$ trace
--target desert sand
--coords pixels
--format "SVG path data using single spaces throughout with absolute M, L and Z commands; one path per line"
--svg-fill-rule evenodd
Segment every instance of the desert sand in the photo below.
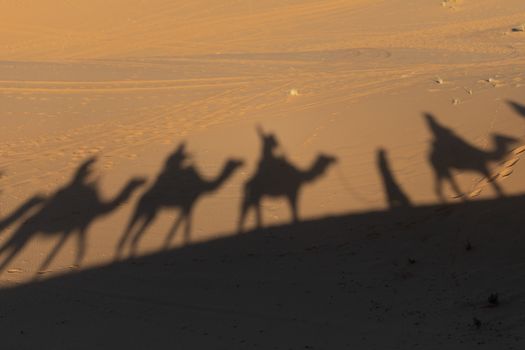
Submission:
M 335 0 L 195 1 L 147 0 L 5 0 L 0 5 L 0 343 L 6 349 L 180 348 L 185 349 L 523 349 L 525 345 L 525 244 L 523 239 L 525 192 L 525 17 L 523 0 Z

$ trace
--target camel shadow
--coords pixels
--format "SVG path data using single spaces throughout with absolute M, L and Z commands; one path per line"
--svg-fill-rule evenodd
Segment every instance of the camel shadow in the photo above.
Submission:
M 131 240 L 130 246 L 132 255 L 136 255 L 140 240 L 161 210 L 165 208 L 175 208 L 180 209 L 180 214 L 165 238 L 164 249 L 168 248 L 180 225 L 185 221 L 184 236 L 185 243 L 189 242 L 191 233 L 192 211 L 198 199 L 219 189 L 244 162 L 234 159 L 230 159 L 226 161 L 221 171 L 214 179 L 210 180 L 202 177 L 194 165 L 186 165 L 185 162 L 189 157 L 185 149 L 185 144 L 181 143 L 173 153 L 166 160 L 163 168 L 153 184 L 142 195 L 116 248 L 116 257 L 119 258 L 122 254 L 126 244 Z
M 491 175 L 489 164 L 503 160 L 510 150 L 510 146 L 518 141 L 514 138 L 497 134 L 492 134 L 492 141 L 493 145 L 491 150 L 482 150 L 470 144 L 464 140 L 452 130 L 439 124 L 434 116 L 430 114 L 424 114 L 426 121 L 433 135 L 432 146 L 428 159 L 433 169 L 435 178 L 435 192 L 438 198 L 441 202 L 445 202 L 442 190 L 442 185 L 443 181 L 447 180 L 458 197 L 465 198 L 451 172 L 455 170 L 471 171 L 479 173 L 484 176 L 494 189 L 498 196 L 504 196 L 503 190 L 496 181 L 496 176 Z
M 285 197 L 289 204 L 291 211 L 293 222 L 299 222 L 298 205 L 298 198 L 302 187 L 307 183 L 312 182 L 320 177 L 325 173 L 329 166 L 336 162 L 336 158 L 332 156 L 323 154 L 319 154 L 308 169 L 299 169 L 287 160 L 285 156 L 276 154 L 279 144 L 275 135 L 264 133 L 259 126 L 257 130 L 262 143 L 262 149 L 261 156 L 256 171 L 249 180 L 245 183 L 243 198 L 241 203 L 240 216 L 238 224 L 238 232 L 242 233 L 245 220 L 249 210 L 254 208 L 256 216 L 256 222 L 257 228 L 262 228 L 261 200 L 265 197 Z
M 93 157 L 85 161 L 77 170 L 70 182 L 47 198 L 35 197 L 29 200 L 3 221 L 5 225 L 12 223 L 34 206 L 39 205 L 38 209 L 22 222 L 12 235 L 0 248 L 0 255 L 5 255 L 0 263 L 0 272 L 4 270 L 30 240 L 39 235 L 51 237 L 58 236 L 59 240 L 40 266 L 38 270 L 43 270 L 47 268 L 70 236 L 75 235 L 77 239 L 77 248 L 75 260 L 75 265 L 80 265 L 84 257 L 86 248 L 86 238 L 89 227 L 97 219 L 112 212 L 125 202 L 138 187 L 145 183 L 144 179 L 132 179 L 126 185 L 111 201 L 101 200 L 96 180 L 91 180 L 92 166 L 97 159 Z
M 387 156 L 387 151 L 381 148 L 377 152 L 377 164 L 382 178 L 385 197 L 388 207 L 392 210 L 400 208 L 408 208 L 412 206 L 411 202 L 408 196 L 406 195 L 397 182 L 390 168 Z

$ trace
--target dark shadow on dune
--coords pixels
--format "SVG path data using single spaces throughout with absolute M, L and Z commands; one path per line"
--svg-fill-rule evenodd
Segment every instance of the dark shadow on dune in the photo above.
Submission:
M 507 100 L 507 102 L 521 117 L 525 118 L 525 105 L 518 103 L 513 101 Z
M 460 189 L 454 178 L 452 172 L 456 170 L 477 172 L 488 180 L 498 195 L 503 196 L 503 190 L 497 182 L 496 177 L 491 174 L 489 166 L 490 162 L 497 162 L 502 160 L 509 154 L 512 144 L 515 144 L 518 140 L 514 138 L 497 134 L 492 134 L 492 139 L 493 145 L 491 150 L 484 150 L 472 145 L 464 140 L 451 129 L 440 124 L 432 114 L 424 114 L 427 123 L 433 135 L 432 146 L 429 156 L 429 161 L 434 171 L 435 179 L 435 191 L 438 198 L 443 202 L 445 202 L 442 190 L 442 184 L 445 180 L 449 182 L 453 190 L 457 196 L 465 199 L 465 196 Z
M 26 215 L 33 209 L 41 204 L 45 201 L 45 197 L 42 195 L 35 195 L 29 199 L 17 208 L 11 213 L 5 217 L 0 220 L 0 233 L 7 228 L 13 224 L 17 221 L 21 219 Z
M 476 348 L 481 344 L 498 348 L 522 348 L 525 343 L 522 306 L 525 302 L 523 264 L 525 216 L 516 214 L 525 204 L 525 195 L 505 196 L 497 184 L 492 184 L 500 196 L 487 200 L 421 206 L 413 205 L 392 174 L 386 150 L 377 151 L 377 165 L 382 178 L 389 209 L 298 220 L 298 195 L 303 185 L 322 176 L 337 159 L 326 155 L 319 155 L 308 170 L 299 170 L 278 152 L 279 143 L 276 137 L 259 129 L 262 145 L 262 154 L 255 172 L 245 185 L 239 227 L 241 232 L 247 210 L 256 209 L 257 228 L 243 235 L 232 232 L 217 233 L 217 239 L 172 249 L 168 246 L 179 225 L 185 220 L 185 239 L 189 241 L 192 209 L 199 198 L 218 189 L 243 163 L 237 160 L 227 160 L 221 172 L 212 180 L 204 179 L 193 165 L 186 164 L 189 158 L 183 143 L 168 157 L 161 172 L 139 200 L 117 248 L 120 255 L 129 242 L 133 251 L 161 208 L 177 208 L 180 214 L 166 238 L 165 250 L 152 254 L 11 287 L 0 289 L 0 328 L 4 332 L 0 343 L 7 348 L 37 348 L 68 349 L 121 348 L 243 349 L 248 348 L 306 349 L 465 348 Z M 59 237 L 59 241 L 40 268 L 46 268 L 68 237 L 76 233 L 78 241 L 76 264 L 80 263 L 84 254 L 87 229 L 94 220 L 116 209 L 144 180 L 134 179 L 111 201 L 100 200 L 96 183 L 88 179 L 94 159 L 90 159 L 79 167 L 72 181 L 45 200 L 35 196 L 1 221 L 7 226 L 17 221 L 24 221 L 0 250 L 3 255 L 2 270 L 33 236 L 39 234 Z M 451 170 L 470 170 L 489 176 L 488 164 L 504 157 L 514 139 L 494 135 L 494 150 L 488 152 L 471 145 L 427 114 L 426 119 L 434 138 L 429 159 L 436 175 L 436 192 L 442 201 L 441 181 L 448 180 L 457 193 L 461 193 L 451 174 Z M 262 227 L 260 200 L 264 197 L 285 196 L 290 204 L 293 220 L 290 224 Z M 485 299 L 496 291 L 501 295 L 500 307 L 488 306 Z M 480 320 L 480 327 L 471 325 L 473 318 Z
M 525 195 L 478 201 L 461 202 L 447 206 L 445 212 L 442 205 L 416 206 L 402 210 L 373 211 L 306 220 L 291 224 L 262 228 L 243 235 L 224 233 L 217 239 L 31 283 L 0 290 L 2 346 L 8 348 L 92 349 L 101 347 L 129 349 L 152 348 L 217 349 L 276 348 L 377 349 L 391 348 L 388 344 L 428 349 L 457 348 L 478 348 L 481 341 L 486 348 L 522 348 L 525 342 L 522 318 L 525 278 L 522 270 L 525 245 L 521 232 L 525 224 L 525 216 L 516 214 L 525 204 Z M 500 293 L 501 306 L 488 308 L 486 298 L 495 291 Z M 473 247 L 469 252 L 463 248 L 465 237 L 469 237 Z M 482 321 L 480 330 L 471 325 L 473 316 Z
M 401 188 L 395 179 L 390 167 L 387 157 L 387 152 L 383 149 L 379 149 L 377 152 L 377 164 L 382 178 L 385 196 L 387 204 L 390 209 L 403 208 L 407 208 L 412 206 L 409 198 L 404 192 Z
M 39 269 L 46 269 L 69 237 L 73 235 L 77 237 L 78 243 L 75 261 L 76 266 L 80 264 L 85 254 L 86 246 L 86 236 L 90 225 L 97 219 L 113 211 L 129 198 L 133 191 L 144 183 L 144 179 L 132 179 L 128 183 L 114 199 L 107 201 L 101 199 L 96 181 L 90 180 L 91 168 L 97 158 L 90 158 L 79 167 L 70 182 L 47 198 L 35 197 L 29 200 L 3 221 L 5 226 L 15 221 L 34 206 L 39 205 L 39 208 L 26 218 L 14 232 L 10 238 L 1 245 L 0 250 L 2 257 L 0 265 L 0 273 L 9 264 L 32 238 L 38 235 L 58 237 L 58 242 L 42 263 Z
M 305 169 L 300 169 L 295 166 L 283 155 L 276 154 L 279 144 L 275 135 L 264 133 L 259 126 L 257 130 L 262 143 L 262 151 L 255 174 L 245 183 L 238 227 L 238 232 L 242 232 L 245 219 L 247 214 L 250 209 L 254 209 L 256 216 L 256 224 L 258 228 L 262 227 L 261 200 L 265 197 L 285 197 L 289 204 L 291 210 L 293 222 L 298 222 L 299 218 L 298 209 L 298 203 L 300 191 L 303 186 L 318 179 L 325 173 L 329 166 L 336 162 L 336 158 L 332 156 L 323 154 L 318 155 L 309 168 Z
M 174 223 L 165 240 L 166 249 L 176 233 L 179 226 L 183 221 L 185 222 L 184 237 L 186 244 L 190 239 L 192 215 L 192 211 L 198 199 L 205 195 L 217 191 L 234 172 L 244 163 L 240 160 L 232 159 L 226 161 L 220 173 L 215 178 L 210 180 L 202 177 L 194 165 L 186 165 L 185 162 L 189 157 L 185 149 L 185 144 L 181 143 L 177 148 L 167 159 L 162 170 L 155 181 L 141 197 L 117 246 L 116 255 L 120 258 L 127 243 L 131 239 L 131 251 L 135 256 L 140 240 L 161 209 L 166 208 L 175 208 L 180 209 L 180 214 Z

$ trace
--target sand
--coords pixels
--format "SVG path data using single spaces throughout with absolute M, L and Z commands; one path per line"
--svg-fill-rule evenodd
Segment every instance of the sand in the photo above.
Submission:
M 315 348 L 408 349 L 521 348 L 525 343 L 522 311 L 525 301 L 521 242 L 525 163 L 525 33 L 516 29 L 525 23 L 524 1 L 310 0 L 226 1 L 112 0 L 98 1 L 0 1 L 0 300 L 0 330 L 8 348 L 34 348 L 46 343 L 51 348 L 167 348 Z M 251 201 L 241 235 L 238 225 L 243 200 Z M 138 218 L 119 250 L 119 245 L 135 212 Z M 502 302 L 496 306 L 486 302 L 496 292 Z M 257 173 L 261 179 L 247 191 L 245 186 Z M 288 198 L 297 206 L 296 222 Z M 335 160 L 322 165 L 323 156 Z M 262 217 L 257 227 L 256 208 Z

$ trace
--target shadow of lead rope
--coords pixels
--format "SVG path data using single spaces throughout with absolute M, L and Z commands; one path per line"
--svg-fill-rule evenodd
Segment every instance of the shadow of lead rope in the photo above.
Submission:
M 370 205 L 374 205 L 378 203 L 378 201 L 370 200 L 361 195 L 357 190 L 350 185 L 346 178 L 342 168 L 340 164 L 336 163 L 335 165 L 336 171 L 339 177 L 340 182 L 344 190 L 354 197 L 358 200 L 365 203 Z

